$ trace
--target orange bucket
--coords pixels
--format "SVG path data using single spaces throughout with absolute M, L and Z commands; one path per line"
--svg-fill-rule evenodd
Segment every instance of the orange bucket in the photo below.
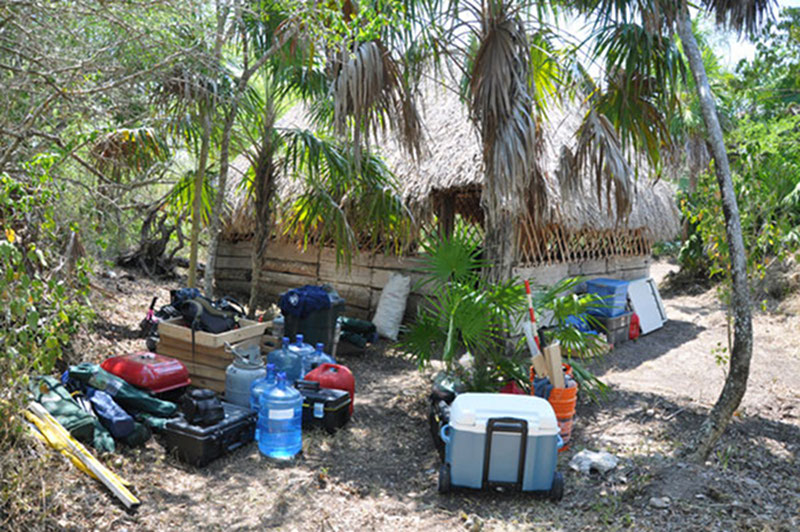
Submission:
M 561 447 L 560 452 L 566 450 L 571 437 L 571 431 L 573 424 L 573 419 L 576 411 L 577 395 L 578 389 L 576 385 L 570 388 L 556 388 L 551 391 L 549 401 L 554 410 L 564 445 Z
M 567 450 L 576 409 L 578 387 L 576 385 L 569 388 L 554 388 L 551 392 L 548 400 L 553 408 L 558 423 L 563 444 L 559 452 Z M 566 375 L 572 376 L 572 367 L 568 364 L 564 363 L 562 365 Z M 534 367 L 530 367 L 531 394 L 533 394 L 533 383 L 535 375 Z

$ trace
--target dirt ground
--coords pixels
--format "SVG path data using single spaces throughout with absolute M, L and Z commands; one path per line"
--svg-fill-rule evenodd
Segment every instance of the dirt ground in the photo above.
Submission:
M 597 406 L 581 398 L 571 449 L 559 456 L 558 469 L 565 474 L 565 498 L 558 504 L 526 495 L 461 492 L 444 495 L 437 494 L 438 457 L 429 435 L 426 415 L 432 370 L 422 373 L 399 353 L 383 343 L 361 355 L 340 357 L 357 377 L 356 411 L 348 427 L 335 435 L 305 433 L 302 456 L 293 464 L 279 466 L 265 460 L 253 443 L 201 469 L 186 466 L 169 457 L 155 439 L 142 449 L 124 449 L 106 461 L 132 483 L 143 504 L 135 513 L 126 513 L 110 494 L 65 463 L 44 488 L 53 492 L 49 527 L 80 530 L 242 530 L 257 529 L 308 530 L 413 529 L 436 530 L 607 530 L 631 528 L 642 530 L 799 530 L 800 524 L 800 328 L 797 298 L 770 312 L 754 316 L 755 345 L 748 391 L 736 418 L 704 467 L 681 462 L 676 451 L 691 437 L 721 390 L 725 368 L 714 360 L 726 340 L 725 315 L 712 290 L 695 295 L 666 295 L 664 301 L 670 321 L 661 330 L 620 346 L 594 365 L 595 372 L 613 388 L 606 402 Z M 125 275 L 96 281 L 102 289 L 98 302 L 99 319 L 95 330 L 75 345 L 75 359 L 98 361 L 109 355 L 144 349 L 136 331 L 152 294 L 168 299 L 167 291 L 178 283 L 158 283 Z M 576 473 L 567 466 L 571 457 L 581 449 L 606 450 L 621 458 L 617 468 L 605 475 Z M 672 266 L 658 262 L 651 273 L 659 280 Z M 654 507 L 653 498 L 660 498 L 666 508 Z

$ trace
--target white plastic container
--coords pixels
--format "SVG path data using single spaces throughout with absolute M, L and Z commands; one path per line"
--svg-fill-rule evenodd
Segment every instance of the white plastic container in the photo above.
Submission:
M 534 396 L 485 393 L 465 393 L 457 396 L 451 406 L 449 424 L 442 427 L 441 435 L 446 444 L 445 461 L 440 472 L 439 490 L 446 493 L 453 487 L 484 489 L 503 487 L 518 491 L 532 491 L 547 492 L 553 500 L 560 500 L 563 494 L 563 478 L 555 469 L 560 442 L 559 429 L 553 409 L 546 400 Z

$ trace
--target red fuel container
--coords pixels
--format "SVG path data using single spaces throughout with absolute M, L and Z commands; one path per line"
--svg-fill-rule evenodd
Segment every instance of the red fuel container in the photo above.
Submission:
M 100 365 L 103 369 L 121 378 L 131 385 L 144 389 L 156 394 L 165 392 L 188 386 L 191 382 L 188 371 L 184 364 L 177 359 L 150 352 L 138 352 L 138 353 L 108 358 Z
M 311 371 L 305 375 L 304 379 L 319 382 L 321 388 L 335 389 L 347 391 L 350 396 L 350 416 L 353 412 L 355 385 L 355 380 L 351 371 L 345 366 L 338 364 L 324 363 Z

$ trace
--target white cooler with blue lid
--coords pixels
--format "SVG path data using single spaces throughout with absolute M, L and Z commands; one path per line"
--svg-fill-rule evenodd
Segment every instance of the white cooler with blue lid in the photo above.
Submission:
M 560 499 L 563 492 L 563 479 L 555 470 L 560 442 L 559 429 L 553 409 L 547 400 L 534 396 L 487 393 L 465 393 L 457 396 L 451 406 L 449 424 L 442 428 L 441 435 L 446 444 L 445 462 L 440 473 L 439 490 L 445 492 L 452 487 L 483 489 L 506 487 L 519 491 L 547 491 L 553 499 Z

